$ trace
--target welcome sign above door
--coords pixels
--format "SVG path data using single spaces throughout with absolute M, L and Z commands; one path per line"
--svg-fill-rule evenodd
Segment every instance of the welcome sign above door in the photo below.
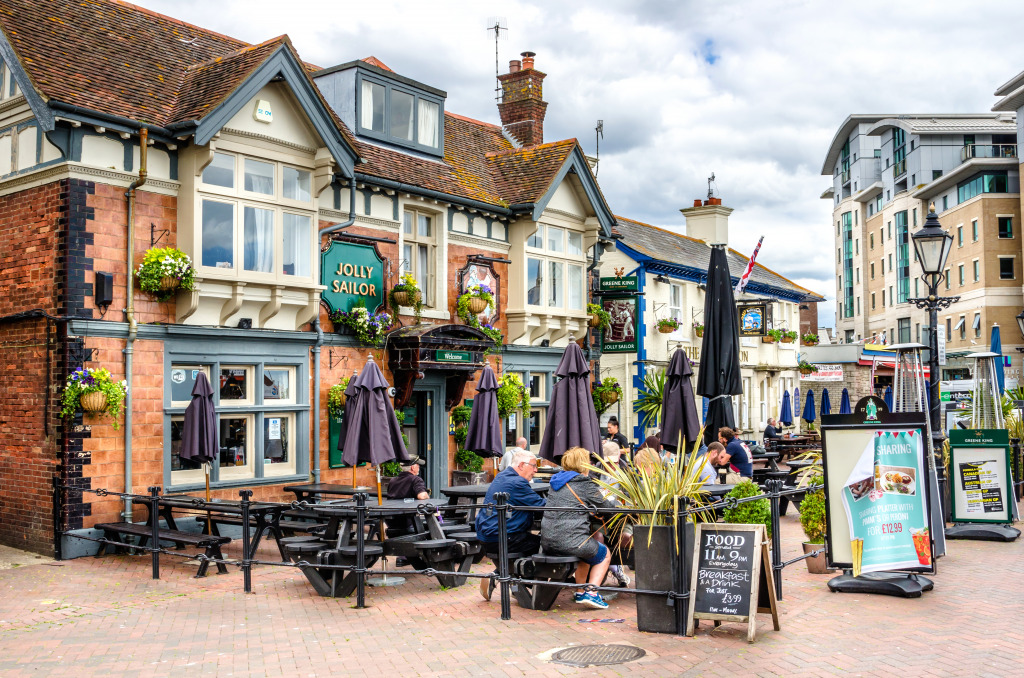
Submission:
M 384 302 L 384 280 L 383 261 L 375 246 L 367 244 L 332 241 L 328 249 L 321 254 L 321 284 L 327 288 L 320 294 L 331 311 L 349 311 L 361 301 L 370 312 L 375 312 Z

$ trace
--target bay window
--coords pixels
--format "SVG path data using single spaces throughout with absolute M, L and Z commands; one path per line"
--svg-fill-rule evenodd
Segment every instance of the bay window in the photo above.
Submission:
M 537 232 L 527 237 L 526 282 L 526 305 L 570 311 L 582 311 L 585 306 L 585 257 L 582 233 L 539 223 Z
M 276 162 L 256 159 L 233 153 L 215 152 L 212 160 L 202 172 L 199 190 L 200 253 L 197 259 L 200 267 L 217 271 L 213 277 L 235 277 L 255 280 L 294 276 L 311 280 L 313 275 L 314 238 L 313 229 L 314 210 L 311 171 Z

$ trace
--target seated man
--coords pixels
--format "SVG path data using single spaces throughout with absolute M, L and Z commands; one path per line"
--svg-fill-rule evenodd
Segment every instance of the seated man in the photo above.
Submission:
M 705 448 L 705 452 L 702 459 L 698 452 L 698 463 L 702 463 L 700 477 L 703 483 L 708 484 L 718 483 L 718 473 L 715 467 L 719 462 L 720 454 L 725 451 L 725 446 L 718 442 L 712 442 Z
M 729 455 L 729 460 L 731 464 L 743 478 L 751 478 L 753 469 L 751 459 L 746 450 L 742 442 L 735 436 L 735 432 L 730 427 L 721 427 L 719 430 L 719 442 L 725 446 L 725 453 Z
M 413 499 L 424 500 L 430 498 L 424 481 L 419 475 L 421 467 L 425 465 L 424 460 L 413 454 L 408 462 L 401 462 L 405 469 L 399 475 L 394 477 L 389 481 L 387 495 L 388 499 Z
M 546 501 L 529 486 L 539 464 L 533 452 L 521 449 L 513 453 L 510 465 L 496 476 L 485 494 L 484 504 L 495 504 L 495 494 L 503 492 L 509 495 L 508 504 L 522 506 L 543 506 Z M 506 528 L 509 553 L 521 553 L 525 556 L 536 555 L 540 546 L 540 537 L 531 532 L 535 513 L 510 509 L 507 515 Z M 498 515 L 494 508 L 484 508 L 478 513 L 475 523 L 476 533 L 486 552 L 496 551 L 499 538 Z M 489 601 L 495 584 L 493 579 L 480 579 L 481 595 Z
M 764 430 L 763 434 L 763 438 L 766 448 L 768 447 L 768 441 L 772 439 L 777 439 L 782 437 L 778 432 L 776 426 L 776 420 L 770 417 Z
M 528 449 L 528 440 L 524 437 L 519 437 L 514 448 L 508 448 L 502 457 L 499 463 L 499 471 L 505 470 L 511 462 L 513 456 L 517 449 L 526 450 Z

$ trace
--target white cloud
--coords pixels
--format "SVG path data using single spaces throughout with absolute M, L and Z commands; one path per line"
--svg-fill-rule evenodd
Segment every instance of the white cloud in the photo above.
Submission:
M 759 261 L 830 299 L 818 311 L 823 325 L 832 325 L 834 310 L 834 248 L 829 203 L 818 197 L 830 182 L 819 174 L 826 149 L 843 118 L 854 112 L 949 112 L 988 111 L 995 88 L 1024 67 L 1017 32 L 1024 19 L 1024 3 L 965 4 L 951 0 L 903 4 L 873 0 L 853 4 L 804 1 L 686 3 L 677 1 L 554 3 L 541 0 L 510 2 L 435 2 L 380 0 L 371 3 L 144 0 L 141 5 L 255 43 L 286 32 L 305 60 L 325 66 L 374 55 L 400 73 L 448 91 L 448 110 L 494 122 L 494 37 L 484 29 L 490 16 L 506 17 L 509 37 L 500 43 L 500 69 L 525 48 L 537 52 L 537 67 L 546 73 L 546 139 L 577 137 L 592 154 L 596 119 L 604 119 L 599 180 L 615 213 L 677 229 L 684 221 L 678 211 L 706 192 L 706 177 L 714 171 L 723 201 L 733 208 L 730 243 L 741 252 L 751 251 L 759 235 L 766 235 Z

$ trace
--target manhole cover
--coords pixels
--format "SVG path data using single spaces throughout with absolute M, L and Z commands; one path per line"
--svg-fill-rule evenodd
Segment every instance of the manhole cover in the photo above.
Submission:
M 558 663 L 579 667 L 620 664 L 639 659 L 646 654 L 645 650 L 634 646 L 614 644 L 604 645 L 586 645 L 572 647 L 560 650 L 552 655 L 551 660 Z

